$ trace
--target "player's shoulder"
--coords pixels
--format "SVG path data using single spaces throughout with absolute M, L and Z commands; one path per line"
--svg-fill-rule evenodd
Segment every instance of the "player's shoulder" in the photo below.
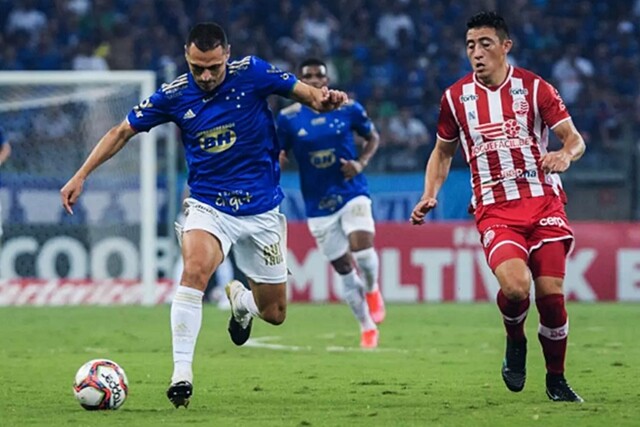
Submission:
M 522 79 L 526 83 L 531 83 L 537 80 L 544 81 L 544 79 L 535 73 L 527 69 L 519 67 L 514 66 L 513 69 L 512 78 L 518 78 Z
M 279 116 L 286 118 L 291 118 L 295 116 L 302 111 L 302 104 L 298 102 L 295 103 L 284 108 L 280 111 Z
M 227 72 L 231 75 L 235 75 L 240 74 L 245 71 L 256 65 L 257 63 L 261 61 L 258 57 L 250 55 L 237 60 L 232 61 L 228 62 L 227 67 Z
M 160 89 L 159 89 L 158 93 L 165 97 L 170 99 L 175 98 L 181 96 L 189 85 L 188 74 L 186 73 L 181 75 L 176 78 L 171 82 L 162 84 Z

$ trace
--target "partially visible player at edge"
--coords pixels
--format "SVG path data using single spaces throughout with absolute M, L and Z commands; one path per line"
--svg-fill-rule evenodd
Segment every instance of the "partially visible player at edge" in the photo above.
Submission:
M 0 126 L 0 168 L 7 160 L 11 154 L 11 146 L 8 140 L 5 139 L 5 135 L 4 131 Z M 3 233 L 2 225 L 1 221 L 2 217 L 2 207 L 0 203 L 0 248 L 2 244 L 2 240 L 1 240 Z
M 341 278 L 344 288 L 344 297 L 360 325 L 361 336 L 360 345 L 364 348 L 375 348 L 378 344 L 378 331 L 376 325 L 384 319 L 385 309 L 378 282 L 379 258 L 373 246 L 375 229 L 366 179 L 362 173 L 379 146 L 379 135 L 362 106 L 353 100 L 337 110 L 325 113 L 320 113 L 297 102 L 282 110 L 277 119 L 278 136 L 283 147 L 280 156 L 281 163 L 288 162 L 287 151 L 292 150 L 299 166 L 300 179 L 309 229 L 317 244 Z M 299 68 L 299 78 L 304 82 L 317 88 L 325 87 L 329 82 L 326 64 L 318 59 L 309 59 L 302 62 Z M 353 135 L 354 131 L 365 139 L 366 144 L 358 158 Z M 354 266 L 354 260 L 365 278 L 364 283 Z
M 583 402 L 582 398 L 571 389 L 563 375 L 569 326 L 563 292 L 566 258 L 575 241 L 564 210 L 566 199 L 558 176 L 583 155 L 585 145 L 557 91 L 547 82 L 529 71 L 508 65 L 506 57 L 512 47 L 507 26 L 502 17 L 492 12 L 481 12 L 467 22 L 466 49 L 473 71 L 447 89 L 442 97 L 436 146 L 427 163 L 424 194 L 410 215 L 413 224 L 422 224 L 427 213 L 436 206 L 438 192 L 447 176 L 457 145 L 462 145 L 472 176 L 474 215 L 487 260 L 500 285 L 497 301 L 506 329 L 506 353 L 502 368 L 502 377 L 509 391 L 520 392 L 525 385 L 527 343 L 524 326 L 530 303 L 530 284 L 533 277 L 539 320 L 538 335 L 546 363 L 546 393 L 552 401 Z M 549 127 L 564 145 L 559 151 L 547 152 Z
M 249 338 L 253 316 L 275 325 L 284 323 L 286 311 L 286 220 L 278 209 L 284 194 L 280 187 L 279 149 L 273 117 L 266 99 L 272 94 L 288 97 L 320 111 L 332 111 L 349 100 L 344 92 L 313 87 L 297 81 L 294 75 L 284 72 L 254 55 L 229 63 L 230 49 L 224 30 L 216 23 L 199 23 L 192 28 L 185 44 L 185 56 L 190 72 L 165 85 L 133 109 L 124 121 L 106 133 L 77 172 L 61 190 L 62 205 L 71 214 L 89 174 L 121 149 L 137 132 L 145 132 L 158 125 L 172 121 L 180 127 L 188 165 L 191 196 L 185 202 L 186 218 L 182 235 L 183 276 L 170 308 L 174 369 L 167 395 L 176 407 L 187 406 L 193 391 L 192 363 L 198 334 L 202 323 L 202 297 L 210 277 L 233 246 L 237 267 L 247 276 L 251 292 L 238 281 L 233 281 L 225 288 L 233 309 L 228 328 L 233 343 L 241 346 Z

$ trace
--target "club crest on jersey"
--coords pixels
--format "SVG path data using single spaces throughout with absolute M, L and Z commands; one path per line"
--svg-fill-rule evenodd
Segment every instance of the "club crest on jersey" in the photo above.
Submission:
M 518 115 L 527 115 L 529 111 L 529 105 L 527 101 L 523 99 L 515 99 L 512 105 L 512 108 L 515 114 Z

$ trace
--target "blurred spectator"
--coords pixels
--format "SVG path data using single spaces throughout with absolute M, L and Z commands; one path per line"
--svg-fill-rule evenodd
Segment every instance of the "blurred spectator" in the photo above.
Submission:
M 249 53 L 256 54 L 286 70 L 293 70 L 302 57 L 315 56 L 329 58 L 329 71 L 335 85 L 346 90 L 366 107 L 383 133 L 389 124 L 388 141 L 393 139 L 398 118 L 392 121 L 398 105 L 410 106 L 414 114 L 433 133 L 441 92 L 470 70 L 465 59 L 464 35 L 459 29 L 471 13 L 481 9 L 499 9 L 511 25 L 511 36 L 518 47 L 508 59 L 512 64 L 535 68 L 542 77 L 556 84 L 580 129 L 587 133 L 593 164 L 610 162 L 610 147 L 619 146 L 628 127 L 640 130 L 633 112 L 640 92 L 640 0 L 480 0 L 472 4 L 462 0 L 240 0 L 0 0 L 0 66 L 3 70 L 44 69 L 122 70 L 135 69 L 153 69 L 164 80 L 165 68 L 178 67 L 177 73 L 185 72 L 183 45 L 188 28 L 196 21 L 216 20 L 228 27 L 233 59 Z M 412 162 L 401 159 L 390 167 L 404 167 Z M 284 105 L 280 99 L 272 103 L 276 110 Z
M 552 76 L 557 83 L 557 87 L 566 105 L 570 107 L 575 104 L 585 86 L 587 80 L 593 76 L 593 66 L 590 60 L 583 57 L 579 56 L 579 47 L 574 44 L 567 46 L 565 54 L 557 61 L 553 67 Z

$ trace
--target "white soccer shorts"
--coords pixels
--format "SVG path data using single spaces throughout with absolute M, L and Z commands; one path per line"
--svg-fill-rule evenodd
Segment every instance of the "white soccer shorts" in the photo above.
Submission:
M 349 244 L 348 235 L 355 231 L 363 231 L 375 233 L 375 226 L 372 214 L 371 201 L 367 196 L 362 195 L 356 197 L 348 202 L 339 211 L 327 216 L 309 218 L 307 222 L 309 230 L 315 239 L 317 245 L 325 256 L 331 261 L 338 259 L 346 253 L 349 249 Z
M 286 252 L 286 217 L 276 208 L 261 214 L 236 217 L 225 213 L 192 198 L 187 198 L 184 203 L 186 217 L 183 228 L 183 232 L 196 229 L 207 231 L 219 239 L 225 258 L 232 249 L 237 268 L 254 282 L 274 284 L 285 283 L 287 279 Z

